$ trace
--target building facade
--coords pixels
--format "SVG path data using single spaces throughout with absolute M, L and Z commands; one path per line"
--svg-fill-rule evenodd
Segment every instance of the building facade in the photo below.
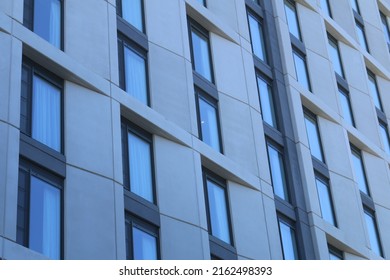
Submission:
M 0 259 L 390 259 L 390 145 L 388 127 L 390 112 L 390 63 L 389 0 L 23 0 L 1 0 L 0 6 Z

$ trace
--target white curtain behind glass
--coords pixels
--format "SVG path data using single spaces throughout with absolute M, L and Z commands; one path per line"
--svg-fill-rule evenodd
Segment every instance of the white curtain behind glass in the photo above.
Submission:
M 50 30 L 49 33 L 50 39 L 49 37 L 49 42 L 58 48 L 62 47 L 61 46 L 61 4 L 59 0 L 51 0 L 50 5 L 50 19 L 49 26 Z
M 137 54 L 129 48 L 125 47 L 124 49 L 125 65 L 125 73 L 126 91 L 131 95 L 143 103 L 147 105 L 147 95 L 146 76 L 146 72 L 145 59 Z
M 143 28 L 142 7 L 142 0 L 122 0 L 122 17 L 132 25 L 138 29 L 139 31 L 143 32 Z
M 153 236 L 135 227 L 133 227 L 133 237 L 134 255 L 134 259 L 137 260 L 155 260 L 157 259 L 157 255 L 156 238 Z
M 38 76 L 33 76 L 33 83 L 32 106 L 32 138 L 33 138 L 57 151 L 61 151 L 61 126 L 60 117 L 61 113 L 60 108 L 60 103 L 61 95 L 60 90 Z

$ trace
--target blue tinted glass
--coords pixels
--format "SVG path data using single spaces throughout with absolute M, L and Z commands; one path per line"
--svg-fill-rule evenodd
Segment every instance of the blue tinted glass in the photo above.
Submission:
M 133 248 L 134 260 L 157 260 L 157 238 L 138 228 L 133 226 L 133 231 L 132 229 L 133 237 Z
M 385 36 L 387 43 L 390 44 L 390 34 L 388 26 L 387 17 L 382 13 L 380 13 L 381 17 L 382 26 L 383 32 Z
M 359 41 L 360 45 L 368 52 L 369 51 L 368 48 L 366 39 L 364 31 L 364 27 L 357 23 L 356 24 L 356 28 Z
M 352 157 L 355 173 L 357 182 L 360 190 L 364 193 L 368 195 L 369 195 L 368 190 L 363 163 L 363 162 L 360 155 L 357 152 L 353 151 L 352 151 Z
M 290 33 L 300 40 L 301 40 L 300 30 L 299 29 L 298 18 L 297 18 L 295 5 L 294 5 L 288 1 L 285 1 L 285 10 L 287 21 L 288 26 Z
M 375 75 L 374 75 L 369 72 L 368 71 L 369 86 L 369 90 L 372 97 L 374 101 L 375 106 L 380 110 L 383 111 L 379 95 L 379 91 L 377 86 L 376 79 Z
M 207 187 L 209 207 L 211 228 L 211 234 L 225 242 L 230 244 L 231 240 L 230 239 L 230 231 L 229 227 L 228 211 L 226 203 L 226 198 L 225 189 L 216 184 L 211 181 L 207 180 Z
M 140 31 L 143 32 L 144 28 L 143 27 L 143 17 L 142 4 L 142 0 L 122 0 L 122 17 L 128 22 L 135 27 Z
M 125 76 L 126 92 L 143 103 L 147 105 L 148 103 L 147 85 L 146 74 L 146 63 L 145 58 L 141 56 L 131 49 L 127 47 L 124 48 L 125 70 Z
M 248 14 L 249 27 L 251 39 L 252 48 L 253 52 L 257 57 L 263 61 L 266 61 L 266 59 L 263 32 L 261 24 L 252 16 L 253 15 Z
M 350 0 L 351 5 L 353 10 L 357 13 L 359 13 L 359 7 L 357 1 L 358 0 Z
M 298 259 L 296 244 L 295 236 L 295 232 L 290 226 L 283 222 L 283 221 L 279 220 L 279 227 L 281 239 L 283 254 L 285 260 L 294 260 Z
M 382 137 L 384 148 L 386 153 L 390 154 L 390 143 L 389 139 L 387 126 L 383 125 L 385 124 L 380 123 L 380 132 Z
M 329 4 L 328 0 L 321 0 L 321 7 L 324 12 L 324 14 L 325 14 L 330 17 L 331 17 L 330 7 Z
M 321 212 L 323 219 L 333 225 L 336 225 L 335 221 L 333 208 L 332 205 L 331 196 L 329 186 L 322 181 L 317 178 L 316 177 L 316 182 L 318 195 L 321 209 Z
M 206 143 L 218 151 L 221 151 L 220 145 L 219 130 L 218 124 L 217 109 L 211 104 L 203 98 L 199 96 L 199 105 L 201 128 L 202 137 L 202 141 Z
M 194 31 L 191 32 L 192 39 L 192 43 L 193 59 L 194 59 L 193 63 L 195 71 L 205 78 L 209 81 L 212 82 L 212 75 L 211 70 L 209 48 L 208 43 L 208 39 Z
M 318 130 L 316 121 L 311 118 L 312 117 L 305 116 L 305 120 L 306 128 L 311 154 L 313 156 L 319 160 L 323 162 L 324 162 L 321 145 L 320 142 L 320 138 Z
M 342 260 L 342 258 L 341 258 L 337 255 L 331 252 L 329 252 L 329 260 Z
M 271 173 L 272 183 L 275 195 L 276 195 L 283 199 L 288 201 L 287 187 L 286 184 L 284 168 L 283 158 L 279 151 L 275 149 L 275 148 L 268 144 L 268 152 L 270 168 Z
M 342 77 L 344 78 L 344 76 L 343 69 L 341 64 L 341 60 L 337 43 L 336 43 L 332 40 L 328 39 L 329 45 L 329 52 L 330 56 L 334 69 L 334 71 Z
M 29 248 L 42 254 L 52 259 L 60 259 L 61 237 L 61 193 L 59 189 L 31 175 L 30 201 L 29 236 Z
M 353 126 L 354 126 L 354 123 L 352 114 L 352 110 L 350 105 L 349 96 L 345 93 L 340 90 L 339 89 L 339 93 L 342 110 L 343 116 L 346 122 Z
M 198 1 L 201 5 L 206 6 L 206 0 L 197 0 L 197 3 Z
M 134 193 L 153 203 L 154 199 L 153 192 L 153 187 L 151 155 L 151 147 L 149 142 L 145 141 L 132 133 L 128 133 L 129 165 L 130 186 L 130 190 Z
M 379 235 L 377 229 L 376 221 L 375 221 L 374 217 L 365 211 L 365 216 L 366 224 L 370 241 L 371 248 L 372 252 L 373 250 L 377 255 L 382 256 L 382 252 L 380 243 L 379 239 Z
M 34 22 L 33 31 L 59 49 L 61 46 L 61 0 L 34 0 Z
M 293 52 L 293 56 L 295 67 L 297 78 L 298 82 L 306 89 L 309 91 L 310 91 L 310 84 L 309 82 L 307 69 L 306 62 L 302 56 L 295 52 Z
M 259 92 L 261 110 L 262 116 L 264 121 L 273 127 L 277 128 L 276 118 L 275 116 L 273 99 L 272 90 L 268 83 L 264 81 L 261 77 L 257 77 L 258 88 Z

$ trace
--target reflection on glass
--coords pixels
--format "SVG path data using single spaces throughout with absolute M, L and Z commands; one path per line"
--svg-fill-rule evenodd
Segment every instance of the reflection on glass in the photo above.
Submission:
M 144 29 L 143 24 L 143 15 L 142 4 L 142 0 L 121 0 L 122 2 L 122 17 L 128 22 L 140 31 L 143 32 Z
M 271 126 L 275 128 L 277 128 L 277 124 L 276 119 L 274 108 L 273 95 L 272 90 L 270 86 L 264 79 L 259 76 L 257 76 L 257 80 L 259 93 L 260 103 L 263 120 Z
M 253 53 L 260 59 L 265 62 L 266 62 L 266 55 L 264 41 L 263 32 L 261 24 L 250 14 L 248 14 L 249 28 Z
M 124 48 L 125 68 L 125 74 L 126 92 L 143 103 L 147 105 L 148 101 L 147 87 L 146 74 L 146 63 L 145 58 L 140 55 L 133 50 L 127 47 Z
M 142 230 L 137 227 L 133 226 L 132 228 L 133 240 L 133 252 L 134 260 L 157 260 L 157 238 L 154 236 Z
M 199 96 L 199 106 L 201 127 L 202 141 L 206 143 L 218 151 L 221 151 L 220 142 L 218 122 L 217 109 L 213 104 L 201 96 Z
M 34 21 L 33 31 L 56 47 L 61 48 L 61 0 L 34 0 Z
M 294 260 L 298 259 L 297 249 L 296 244 L 295 233 L 294 229 L 290 227 L 290 226 L 280 219 L 279 220 L 279 226 L 281 241 L 283 253 L 284 260 Z
M 191 32 L 192 40 L 192 45 L 193 57 L 194 61 L 193 62 L 195 71 L 209 81 L 212 82 L 212 75 L 211 70 L 209 48 L 208 43 L 208 39 L 202 35 L 197 32 L 193 31 Z
M 283 157 L 281 153 L 271 145 L 269 143 L 268 146 L 268 152 L 270 168 L 272 183 L 275 195 L 276 195 L 283 199 L 288 201 L 288 197 L 287 186 L 285 176 Z
M 322 180 L 316 178 L 316 181 L 317 191 L 319 199 L 321 211 L 322 216 L 324 220 L 335 226 L 336 225 L 335 221 L 334 214 L 331 197 L 329 185 Z
M 320 140 L 320 138 L 316 120 L 309 116 L 305 115 L 305 120 L 307 135 L 311 153 L 312 156 L 323 162 L 324 162 Z

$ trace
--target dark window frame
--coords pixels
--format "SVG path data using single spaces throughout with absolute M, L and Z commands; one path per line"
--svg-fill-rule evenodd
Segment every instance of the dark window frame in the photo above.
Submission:
M 337 51 L 337 55 L 341 70 L 341 75 L 335 71 L 335 67 L 333 66 L 334 69 L 333 69 L 337 79 L 337 77 L 339 77 L 343 80 L 347 81 L 346 80 L 345 72 L 342 59 L 340 50 L 339 45 L 339 41 L 333 37 L 330 33 L 327 33 L 328 43 L 328 45 L 332 45 L 336 50 Z M 332 63 L 333 65 L 333 60 Z
M 362 32 L 364 42 L 364 45 L 361 44 L 360 39 L 358 33 L 358 40 L 359 44 L 363 49 L 367 51 L 367 53 L 370 53 L 370 50 L 368 42 L 366 36 L 365 28 L 363 23 L 355 17 L 355 24 L 356 28 L 361 30 Z M 358 32 L 357 30 L 356 32 Z
M 331 224 L 335 227 L 338 228 L 338 221 L 334 205 L 333 193 L 332 190 L 330 178 L 323 175 L 316 171 L 314 173 L 316 182 L 317 180 L 323 183 L 327 187 L 329 196 L 332 213 L 333 221 L 334 219 L 334 224 Z M 321 216 L 323 216 L 322 211 L 320 199 L 320 196 L 318 192 L 318 187 L 316 183 L 316 188 L 320 206 L 321 212 Z M 330 225 L 331 223 L 327 221 L 322 217 L 324 221 L 328 222 Z
M 305 72 L 306 78 L 308 82 L 308 89 L 306 89 L 310 92 L 312 92 L 312 85 L 311 78 L 309 74 L 308 64 L 307 61 L 305 52 L 303 52 L 293 44 L 292 48 L 292 52 L 294 65 L 294 69 L 296 74 L 297 81 L 302 87 L 306 87 L 300 83 L 298 77 L 298 73 L 294 58 L 294 54 L 300 58 L 301 58 L 304 63 L 305 67 Z
M 349 91 L 339 84 L 338 85 L 338 90 L 339 94 L 343 94 L 346 98 L 348 103 L 348 106 L 352 121 L 352 126 L 356 128 L 355 118 L 354 115 L 350 98 L 350 94 Z
M 323 165 L 326 165 L 326 159 L 323 147 L 322 139 L 321 134 L 318 123 L 318 116 L 312 112 L 308 109 L 304 107 L 303 110 L 305 119 L 307 118 L 311 120 L 312 120 L 315 125 L 317 134 L 318 136 L 318 140 L 320 148 L 321 156 L 323 160 L 322 162 L 320 159 L 318 159 L 311 154 L 311 155 L 313 162 L 315 161 Z M 305 126 L 306 128 L 306 124 L 305 122 Z M 306 131 L 307 133 L 307 128 Z
M 382 25 L 382 30 L 384 26 L 385 30 L 382 31 L 385 33 L 385 41 L 388 47 L 389 52 L 390 50 L 390 31 L 388 23 L 388 19 L 386 15 L 381 11 L 379 11 Z
M 299 41 L 303 43 L 302 31 L 301 30 L 301 25 L 299 21 L 298 10 L 297 12 L 296 1 L 294 0 L 284 0 L 284 9 L 286 9 L 286 4 L 293 8 L 296 22 L 297 22 L 298 33 L 299 37 L 297 37 L 290 32 L 290 37 L 294 37 L 295 38 Z M 287 14 L 285 10 L 286 17 L 287 19 Z
M 380 112 L 384 112 L 382 99 L 381 97 L 381 93 L 380 93 L 377 81 L 376 74 L 373 73 L 370 69 L 366 68 L 367 71 L 368 81 L 370 84 L 370 77 L 373 81 L 375 86 L 376 91 L 376 95 L 378 99 L 379 105 L 380 107 L 378 108 L 375 103 L 374 101 L 374 104 L 375 108 L 379 110 Z M 370 88 L 369 91 L 370 95 L 371 94 L 370 92 Z M 374 98 L 372 95 L 371 97 L 374 99 Z
M 287 226 L 294 231 L 294 238 L 296 254 L 296 260 L 300 260 L 301 258 L 301 254 L 300 249 L 301 249 L 298 243 L 298 238 L 297 233 L 296 222 L 282 213 L 278 212 L 277 213 L 277 218 L 279 235 L 280 243 L 281 246 L 283 259 L 285 260 L 283 241 L 283 240 L 280 228 L 280 223 L 284 223 Z
M 337 248 L 332 245 L 328 244 L 328 250 L 329 254 L 332 254 L 337 257 L 341 260 L 344 260 L 345 259 L 344 254 L 345 253 L 341 250 Z
M 146 23 L 145 19 L 145 15 L 144 0 L 140 0 L 141 2 L 141 8 L 142 26 L 142 30 L 140 30 L 133 26 L 133 25 L 123 18 L 122 4 L 122 0 L 116 0 L 116 10 L 117 16 L 118 16 L 135 30 L 140 32 L 144 34 L 146 34 L 146 27 L 145 23 Z
M 362 151 L 357 147 L 351 143 L 350 144 L 351 156 L 356 155 L 360 160 L 362 165 L 362 169 L 365 182 L 367 189 L 367 194 L 364 193 L 359 189 L 361 196 L 367 197 L 368 198 L 372 201 L 371 197 L 370 184 L 369 186 L 366 170 L 365 163 L 363 158 Z M 353 163 L 352 161 L 353 167 L 354 168 L 355 168 Z M 362 199 L 363 201 L 364 204 L 364 199 Z M 356 173 L 356 170 L 355 171 Z
M 253 57 L 257 60 L 258 60 L 262 63 L 269 65 L 269 53 L 267 43 L 265 39 L 266 35 L 265 33 L 264 22 L 263 18 L 257 13 L 248 7 L 246 10 L 247 12 L 247 21 L 250 40 Z M 263 48 L 264 56 L 264 60 L 263 60 L 254 53 L 253 48 L 253 44 L 252 33 L 250 28 L 249 19 L 250 16 L 258 23 L 259 27 L 262 37 L 262 41 L 260 42 Z
M 373 219 L 375 228 L 376 238 L 378 242 L 380 253 L 379 251 L 381 257 L 385 258 L 385 256 L 381 239 L 379 231 L 378 224 L 377 220 L 376 213 L 375 209 L 373 209 L 365 205 L 363 205 L 363 215 L 367 214 L 369 216 Z M 370 242 L 370 247 L 372 247 L 371 240 L 369 240 Z M 368 228 L 368 226 L 366 223 L 366 227 Z M 372 248 L 371 249 L 372 251 Z
M 273 84 L 273 80 L 267 75 L 260 71 L 255 68 L 256 86 L 258 95 L 258 99 L 263 122 L 263 124 L 264 124 L 277 131 L 280 131 L 281 127 L 279 117 L 280 119 L 279 109 L 277 105 L 278 105 L 275 99 L 277 98 L 274 88 Z M 272 101 L 272 105 L 271 103 L 273 113 L 275 120 L 275 126 L 273 126 L 266 122 L 263 117 L 263 111 L 261 99 L 261 94 L 260 89 L 258 83 L 258 79 L 260 79 L 264 81 L 270 89 L 271 93 Z
M 331 6 L 329 2 L 329 0 L 324 0 L 327 7 L 327 9 L 329 12 L 329 17 L 332 18 L 333 18 Z M 324 11 L 323 7 L 321 5 L 321 9 Z M 321 3 L 323 3 L 322 1 Z

